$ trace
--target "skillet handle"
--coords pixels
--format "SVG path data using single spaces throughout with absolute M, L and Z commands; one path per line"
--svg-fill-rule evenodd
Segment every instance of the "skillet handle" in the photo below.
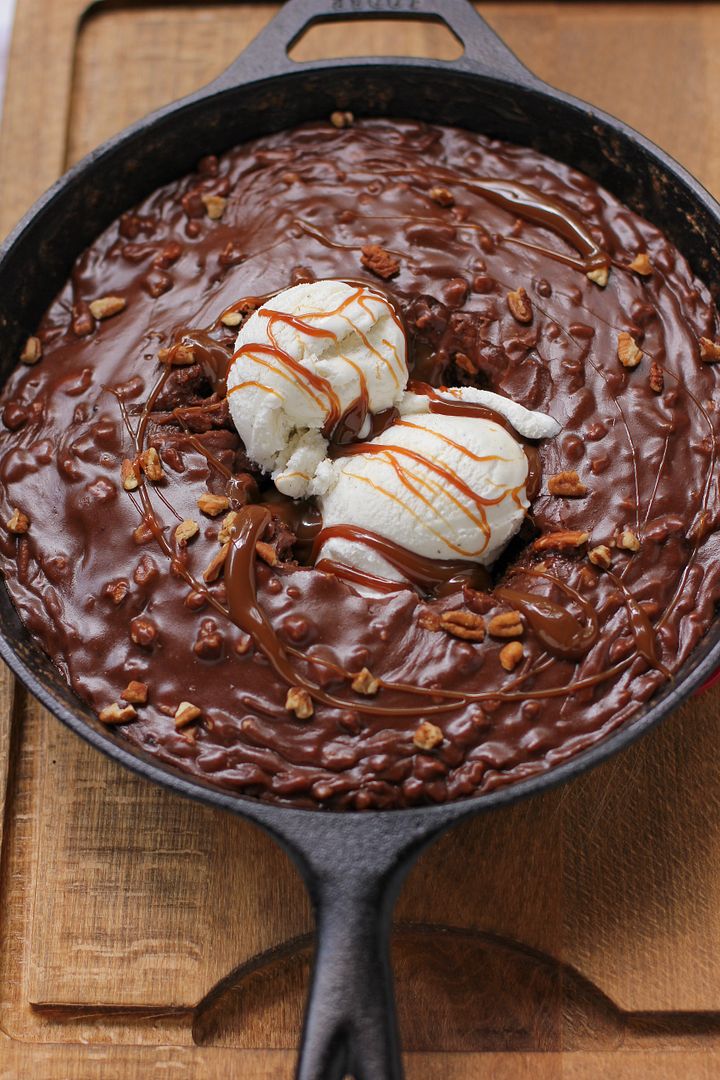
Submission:
M 289 58 L 288 51 L 310 27 L 318 23 L 376 18 L 385 18 L 439 22 L 444 24 L 464 46 L 464 54 L 455 61 L 433 61 L 405 58 L 401 61 L 409 66 L 431 64 L 466 71 L 471 74 L 491 77 L 512 78 L 514 82 L 535 83 L 539 82 L 493 31 L 468 0 L 286 0 L 278 13 L 244 51 L 208 88 L 217 91 L 233 88 L 256 80 L 309 70 L 324 63 L 298 63 Z M 358 65 L 359 58 L 332 60 L 333 67 Z M 377 63 L 377 58 L 362 58 L 363 64 Z

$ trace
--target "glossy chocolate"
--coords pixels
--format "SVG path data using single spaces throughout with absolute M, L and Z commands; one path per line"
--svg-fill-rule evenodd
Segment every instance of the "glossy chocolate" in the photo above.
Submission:
M 623 722 L 689 655 L 712 620 L 720 589 L 718 524 L 716 370 L 699 359 L 698 338 L 717 339 L 717 316 L 708 293 L 664 236 L 583 176 L 530 150 L 413 122 L 366 121 L 343 131 L 322 122 L 275 135 L 200 164 L 198 173 L 156 193 L 112 227 L 85 254 L 40 327 L 44 358 L 34 367 L 20 366 L 5 388 L 0 456 L 4 521 L 17 506 L 31 517 L 29 532 L 1 538 L 1 563 L 20 614 L 80 694 L 99 710 L 118 698 L 131 678 L 149 685 L 148 702 L 122 730 L 127 738 L 159 757 L 226 788 L 286 803 L 360 809 L 439 802 L 496 788 L 568 758 Z M 240 320 L 283 288 L 316 277 L 364 281 L 388 293 L 407 329 L 413 379 L 435 386 L 472 384 L 495 390 L 561 421 L 560 436 L 528 449 L 537 493 L 528 522 L 487 579 L 451 573 L 367 600 L 335 573 L 308 565 L 320 525 L 312 508 L 281 498 L 246 458 L 223 400 L 225 370 Z M 196 499 L 206 491 L 227 495 L 238 520 L 218 576 L 205 580 L 224 518 L 203 516 Z M 127 493 L 120 482 L 120 464 L 150 445 L 160 452 L 165 478 Z M 523 660 L 509 673 L 499 661 L 506 639 L 492 634 L 493 616 L 511 611 L 524 617 Z M 483 642 L 459 639 L 442 628 L 441 614 L 458 609 L 482 617 L 488 632 Z M 532 548 L 536 537 L 569 530 L 588 531 L 590 544 L 558 551 Z M 361 428 L 364 402 L 333 419 L 335 441 L 347 445 Z M 550 495 L 548 478 L 572 469 L 588 489 L 580 498 Z M 290 683 L 312 691 L 314 714 L 302 720 L 284 706 Z M 630 332 L 644 353 L 637 368 L 623 368 L 616 355 L 619 332 Z M 413 733 L 425 717 L 441 728 L 445 741 L 431 752 L 414 746 Z M 126 310 L 95 323 L 87 305 L 102 296 L 122 296 Z M 203 718 L 190 729 L 176 730 L 174 715 L 181 700 L 198 704 Z M 158 363 L 158 351 L 184 344 L 193 349 L 193 364 Z M 365 667 L 382 683 L 375 695 L 353 691 L 350 680 Z M 588 561 L 587 548 L 603 544 L 612 550 L 611 573 Z M 173 532 L 185 518 L 198 521 L 200 535 L 181 545 Z M 523 288 L 531 317 L 516 318 L 506 297 Z M 203 195 L 228 199 L 219 221 L 206 215 Z M 629 269 L 638 252 L 649 255 L 650 275 Z M 639 538 L 639 550 L 614 545 L 624 530 Z M 606 289 L 586 276 L 610 265 Z

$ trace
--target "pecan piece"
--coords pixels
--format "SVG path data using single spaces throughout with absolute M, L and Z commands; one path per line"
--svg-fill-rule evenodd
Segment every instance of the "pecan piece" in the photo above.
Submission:
M 38 362 L 42 356 L 42 343 L 39 337 L 31 336 L 26 340 L 19 358 L 21 362 L 27 365 L 32 365 Z
M 175 528 L 175 539 L 178 545 L 182 547 L 186 546 L 189 541 L 198 534 L 199 528 L 198 523 L 191 519 L 185 519 Z
M 255 549 L 257 556 L 270 566 L 277 566 L 279 559 L 276 550 L 271 544 L 263 541 L 257 541 L 255 545 Z
M 441 729 L 436 725 L 428 721 L 423 721 L 418 727 L 414 733 L 413 738 L 413 743 L 418 749 L 431 751 L 443 743 L 444 737 Z
M 179 704 L 174 714 L 175 726 L 177 730 L 183 729 L 202 716 L 202 710 L 190 702 L 184 701 Z
M 307 690 L 301 687 L 293 687 L 288 690 L 286 698 L 285 706 L 288 711 L 294 712 L 298 719 L 306 719 L 313 715 L 314 710 L 312 700 Z
M 610 548 L 606 545 L 598 545 L 588 551 L 588 558 L 591 563 L 603 569 L 609 569 L 612 563 L 612 553 Z
M 447 208 L 451 207 L 456 203 L 453 195 L 446 187 L 437 186 L 430 189 L 428 193 L 430 198 L 435 202 L 442 207 Z
M 240 517 L 238 511 L 231 511 L 224 519 L 218 535 L 218 539 L 221 544 L 227 544 L 234 536 Z
M 422 607 L 418 616 L 418 625 L 424 629 L 431 631 L 438 631 L 440 628 L 440 618 L 437 613 L 426 607 Z
M 628 268 L 641 276 L 650 276 L 653 272 L 653 268 L 648 256 L 646 253 L 638 253 L 632 261 L 628 264 Z
M 89 311 L 96 320 L 103 320 L 111 317 L 119 313 L 125 309 L 126 305 L 126 301 L 123 297 L 115 296 L 106 296 L 89 302 Z
M 227 203 L 227 199 L 217 194 L 205 194 L 201 196 L 207 216 L 212 220 L 219 220 L 223 216 Z
M 354 676 L 351 685 L 352 689 L 357 693 L 370 696 L 375 695 L 379 690 L 381 685 L 380 681 L 372 675 L 368 668 L 365 667 Z
M 581 530 L 560 530 L 555 532 L 543 534 L 533 542 L 533 549 L 537 551 L 557 551 L 562 552 L 577 548 L 588 542 L 589 533 Z
M 197 502 L 198 507 L 202 513 L 213 518 L 229 508 L 229 499 L 227 496 L 208 493 L 203 493 L 198 497 Z
M 181 342 L 173 346 L 160 349 L 157 354 L 157 360 L 162 363 L 172 366 L 187 366 L 191 365 L 195 362 L 194 347 Z
M 148 685 L 142 682 L 131 680 L 120 696 L 123 700 L 132 704 L 146 704 L 148 697 Z
M 132 491 L 137 489 L 139 484 L 138 472 L 136 463 L 129 459 L 124 459 L 121 466 L 121 480 L 124 491 Z
M 15 507 L 12 515 L 6 524 L 9 532 L 16 535 L 24 534 L 28 532 L 30 524 L 30 520 L 27 514 Z
M 636 533 L 631 528 L 624 528 L 618 535 L 616 543 L 619 548 L 633 552 L 637 552 L 641 548 L 641 543 Z
M 154 447 L 149 447 L 140 454 L 139 461 L 140 466 L 148 479 L 154 482 L 162 480 L 164 476 L 164 472 L 162 468 L 161 460 L 157 451 Z
M 524 629 L 523 619 L 518 611 L 512 611 L 499 613 L 491 618 L 488 628 L 490 635 L 497 638 L 513 638 L 522 636 Z
M 578 497 L 587 494 L 587 487 L 579 478 L 578 473 L 574 470 L 566 470 L 552 476 L 548 480 L 548 489 L 551 494 L 556 496 L 571 497 Z
M 523 658 L 524 654 L 523 645 L 518 641 L 511 641 L 500 649 L 499 656 L 500 663 L 504 670 L 510 672 L 514 670 Z
M 484 640 L 485 634 L 485 627 L 484 620 L 481 615 L 469 611 L 459 610 L 443 612 L 440 616 L 440 628 L 455 637 L 479 642 Z
M 717 362 L 720 358 L 720 343 L 711 340 L 705 337 L 699 338 L 700 357 L 701 361 L 708 363 Z
M 664 376 L 662 367 L 655 361 L 652 361 L 650 370 L 649 383 L 651 390 L 656 393 L 662 393 L 664 386 Z
M 99 719 L 104 723 L 110 725 L 124 723 L 137 718 L 137 713 L 132 704 L 122 706 L 116 702 L 100 710 Z
M 337 129 L 343 129 L 351 126 L 354 122 L 354 115 L 351 111 L 335 110 L 330 116 L 330 123 Z
M 207 583 L 211 583 L 217 580 L 223 568 L 230 549 L 230 541 L 224 543 L 220 549 L 212 559 L 203 573 L 203 580 Z
M 506 298 L 508 308 L 515 319 L 522 324 L 528 324 L 532 322 L 533 316 L 533 311 L 531 302 L 524 288 L 521 287 L 516 290 L 509 292 Z
M 223 325 L 229 328 L 236 328 L 242 323 L 243 317 L 239 311 L 228 311 L 221 315 L 220 320 Z
M 361 261 L 362 265 L 376 275 L 384 280 L 388 280 L 400 273 L 400 260 L 377 244 L 366 244 L 361 249 Z
M 607 285 L 609 277 L 609 269 L 607 266 L 603 266 L 588 272 L 586 276 L 592 282 L 603 288 Z
M 633 337 L 629 332 L 623 331 L 618 334 L 617 356 L 620 362 L 625 368 L 634 368 L 639 364 L 643 354 Z

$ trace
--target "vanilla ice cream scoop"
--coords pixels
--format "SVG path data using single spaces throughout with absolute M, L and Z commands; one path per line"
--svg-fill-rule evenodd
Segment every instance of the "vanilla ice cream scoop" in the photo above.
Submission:
M 401 569 L 382 555 L 382 546 L 372 542 L 372 536 L 380 537 L 415 555 L 435 560 L 454 560 L 490 565 L 521 526 L 528 507 L 529 460 L 520 442 L 501 424 L 483 416 L 428 411 L 428 397 L 407 394 L 400 419 L 371 441 L 357 445 L 349 456 L 336 459 L 321 503 L 323 522 L 318 559 L 355 568 L 374 577 L 407 580 Z M 523 409 L 517 423 L 555 435 L 559 427 L 551 418 Z M 411 398 L 418 398 L 414 412 Z
M 400 403 L 408 378 L 405 335 L 401 321 L 387 297 L 368 286 L 336 280 L 322 280 L 285 289 L 252 314 L 240 330 L 227 382 L 229 407 L 235 425 L 245 445 L 248 455 L 272 476 L 278 490 L 296 499 L 312 492 L 311 484 L 317 468 L 325 457 L 329 437 L 338 425 L 354 420 L 359 438 L 369 431 L 368 415 L 386 410 Z

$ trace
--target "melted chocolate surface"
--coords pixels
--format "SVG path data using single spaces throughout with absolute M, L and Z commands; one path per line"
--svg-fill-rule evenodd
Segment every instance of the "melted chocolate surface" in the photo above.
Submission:
M 134 679 L 148 685 L 148 701 L 122 732 L 148 752 L 222 787 L 284 803 L 342 809 L 401 807 L 479 794 L 551 767 L 591 744 L 627 719 L 688 656 L 709 626 L 720 594 L 717 369 L 699 359 L 699 337 L 717 338 L 717 315 L 708 291 L 665 237 L 584 176 L 531 150 L 420 123 L 369 120 L 342 131 L 323 122 L 276 134 L 200 163 L 197 173 L 160 190 L 106 231 L 83 256 L 41 325 L 42 361 L 16 370 L 3 391 L 0 466 L 3 521 L 18 507 L 31 518 L 25 535 L 1 534 L 0 561 L 18 612 L 79 694 L 100 711 Z M 410 587 L 368 600 L 334 573 L 308 565 L 321 523 L 312 507 L 285 500 L 250 463 L 228 416 L 223 383 L 239 321 L 282 289 L 303 280 L 332 277 L 368 283 L 387 292 L 406 326 L 412 379 L 431 386 L 478 385 L 554 415 L 564 430 L 533 450 L 535 496 L 530 518 L 490 576 L 439 574 L 443 585 L 430 596 Z M 459 610 L 484 618 L 518 610 L 524 621 L 522 661 L 509 673 L 498 658 L 508 639 L 463 640 L 442 629 L 442 614 Z M 202 575 L 218 551 L 223 518 L 200 514 L 196 499 L 207 491 L 227 496 L 240 521 L 223 572 L 207 583 Z M 159 450 L 165 478 L 127 493 L 120 480 L 120 463 L 148 446 Z M 533 548 L 535 538 L 565 530 L 589 532 L 590 544 L 558 551 Z M 575 469 L 588 492 L 579 498 L 549 494 L 548 477 Z M 312 690 L 314 714 L 302 720 L 285 705 L 290 682 Z M 632 370 L 618 361 L 618 333 L 630 332 L 645 355 Z M 91 300 L 122 296 L 125 310 L 100 322 L 90 316 Z M 194 362 L 175 367 L 157 363 L 159 349 L 192 345 Z M 423 750 L 412 739 L 423 719 L 441 728 L 443 742 Z M 353 691 L 350 677 L 365 667 L 383 684 L 374 696 Z M 173 715 L 184 700 L 203 710 L 199 722 L 177 731 Z M 588 561 L 586 548 L 605 544 L 612 550 L 611 573 Z M 532 319 L 514 316 L 506 296 L 524 288 Z M 183 547 L 173 532 L 185 518 L 199 522 L 200 533 Z M 218 220 L 207 214 L 207 196 L 228 200 Z M 638 537 L 638 551 L 615 546 L 624 529 Z M 628 266 L 646 252 L 653 272 L 640 275 Z M 351 440 L 358 421 L 344 417 L 338 442 Z M 269 563 L 253 554 L 257 538 L 274 552 Z M 611 266 L 605 289 L 585 276 Z

